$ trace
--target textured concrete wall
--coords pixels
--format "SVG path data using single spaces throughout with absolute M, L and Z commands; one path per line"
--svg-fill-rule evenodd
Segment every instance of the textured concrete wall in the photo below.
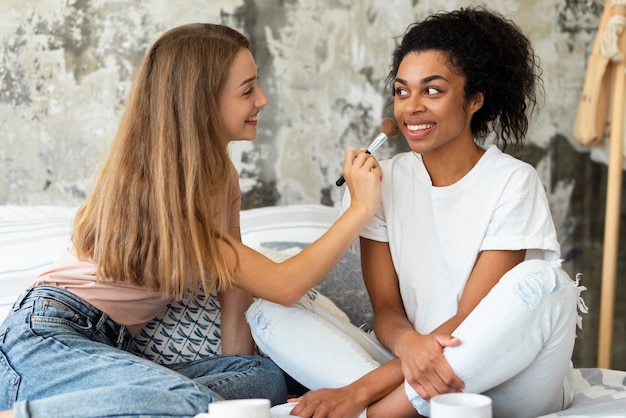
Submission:
M 167 0 L 0 0 L 0 204 L 77 204 L 82 201 L 113 134 L 136 67 L 147 47 L 166 29 L 193 21 L 208 21 L 227 24 L 245 33 L 252 41 L 262 83 L 271 104 L 261 112 L 258 140 L 232 146 L 232 156 L 240 174 L 245 207 L 307 203 L 337 204 L 342 191 L 333 184 L 341 169 L 344 148 L 366 146 L 378 131 L 380 120 L 391 113 L 390 99 L 383 89 L 395 41 L 410 23 L 434 11 L 469 5 L 474 1 L 357 0 L 187 0 L 174 2 Z M 572 275 L 582 271 L 590 309 L 576 349 L 575 362 L 580 366 L 594 366 L 595 356 L 606 167 L 592 161 L 587 151 L 572 140 L 572 127 L 589 54 L 604 3 L 598 0 L 489 0 L 481 3 L 515 20 L 531 38 L 543 65 L 546 96 L 542 111 L 533 124 L 526 159 L 537 167 L 546 184 L 566 260 L 565 267 Z M 615 367 L 626 368 L 625 312 L 620 312 L 616 321 Z M 406 148 L 399 136 L 376 152 L 381 159 Z

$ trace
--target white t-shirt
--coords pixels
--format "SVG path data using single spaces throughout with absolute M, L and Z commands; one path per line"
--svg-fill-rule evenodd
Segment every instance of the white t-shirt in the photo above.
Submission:
M 389 243 L 406 313 L 418 333 L 429 333 L 456 313 L 463 290 L 480 252 L 487 250 L 527 250 L 526 259 L 556 260 L 560 257 L 560 249 L 544 188 L 536 171 L 531 165 L 503 153 L 495 146 L 490 146 L 475 166 L 461 180 L 450 186 L 434 188 L 420 155 L 412 152 L 403 153 L 380 163 L 383 173 L 381 208 L 360 234 L 365 238 Z M 349 204 L 349 194 L 345 193 L 344 205 Z

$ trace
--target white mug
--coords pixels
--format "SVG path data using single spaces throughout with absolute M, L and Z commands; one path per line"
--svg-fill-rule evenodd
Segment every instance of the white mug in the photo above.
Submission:
M 487 396 L 479 394 L 465 393 L 448 393 L 435 396 L 430 400 L 430 406 L 431 418 L 492 418 L 492 400 Z
M 208 414 L 200 414 L 200 418 L 270 418 L 270 401 L 267 399 L 241 399 L 237 400 L 230 400 L 213 402 L 208 405 Z

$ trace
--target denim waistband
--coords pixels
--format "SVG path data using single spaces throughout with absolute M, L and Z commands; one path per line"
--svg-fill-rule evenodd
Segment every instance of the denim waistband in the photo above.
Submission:
M 73 293 L 65 289 L 55 286 L 43 285 L 30 288 L 21 294 L 13 306 L 11 312 L 15 312 L 39 298 L 45 298 L 66 304 L 87 317 L 92 321 L 93 325 L 92 332 L 102 332 L 112 344 L 118 348 L 125 349 L 130 340 L 130 336 L 125 326 L 117 324 L 106 314 Z

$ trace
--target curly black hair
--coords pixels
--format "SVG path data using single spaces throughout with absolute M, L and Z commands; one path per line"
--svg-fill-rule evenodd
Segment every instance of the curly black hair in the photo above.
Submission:
M 479 143 L 483 143 L 490 131 L 495 131 L 504 148 L 510 143 L 516 151 L 522 148 L 529 125 L 529 113 L 538 108 L 538 92 L 543 92 L 542 71 L 530 41 L 515 23 L 501 15 L 481 7 L 463 8 L 449 12 L 440 12 L 430 16 L 421 22 L 410 25 L 393 53 L 392 67 L 387 79 L 389 86 L 394 83 L 401 60 L 409 53 L 427 51 L 438 51 L 444 53 L 454 69 L 466 78 L 465 96 L 468 100 L 481 91 L 484 95 L 484 104 L 474 115 L 471 122 L 472 133 Z

